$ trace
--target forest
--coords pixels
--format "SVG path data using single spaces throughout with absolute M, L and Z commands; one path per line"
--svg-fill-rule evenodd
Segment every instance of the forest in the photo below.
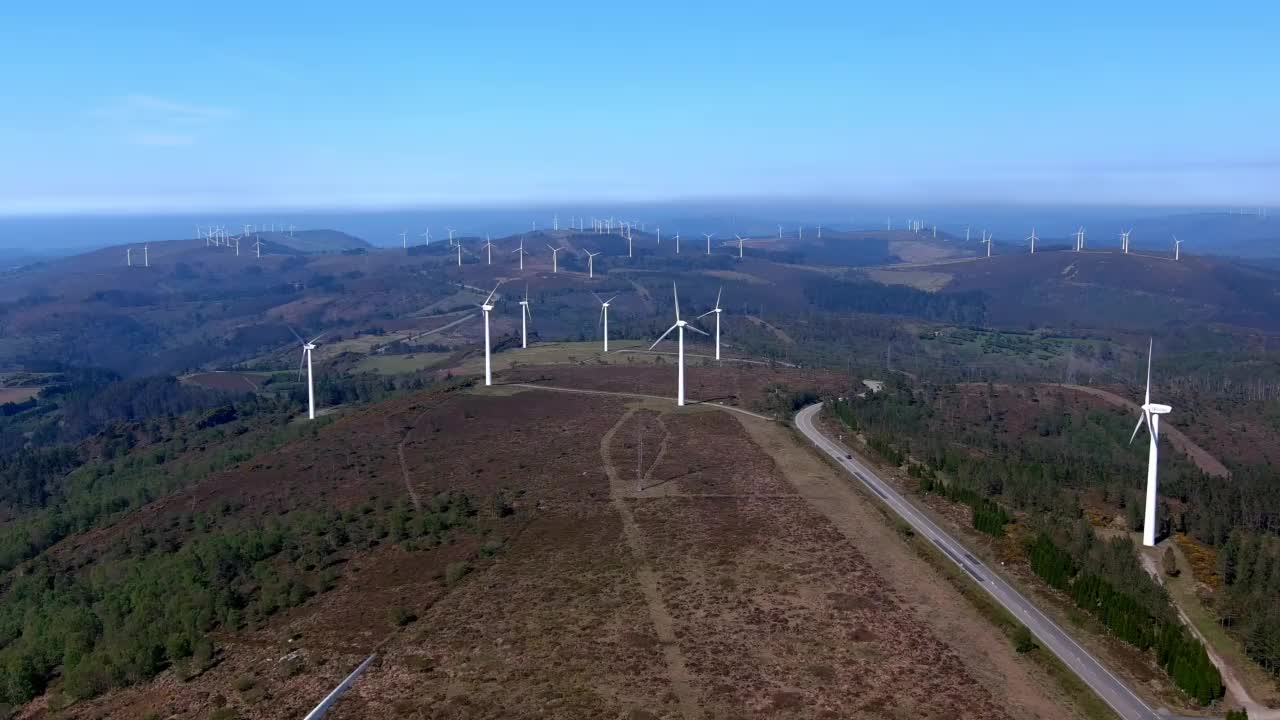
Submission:
M 1022 550 L 1031 569 L 1051 587 L 1063 593 L 1073 604 L 1095 616 L 1110 634 L 1150 655 L 1177 686 L 1201 704 L 1210 704 L 1224 693 L 1221 678 L 1199 642 L 1179 623 L 1165 591 L 1139 564 L 1136 549 L 1127 537 L 1104 540 L 1092 528 L 1081 501 L 1082 493 L 1100 493 L 1122 507 L 1137 507 L 1138 499 L 1133 484 L 1116 479 L 1142 477 L 1140 460 L 1113 438 L 1125 438 L 1125 429 L 1106 414 L 1078 416 L 1042 408 L 1035 437 L 1006 442 L 994 431 L 998 419 L 984 416 L 965 430 L 945 423 L 933 403 L 954 402 L 953 389 L 937 388 L 917 392 L 900 378 L 887 382 L 883 392 L 833 403 L 832 413 L 850 429 L 863 433 L 870 448 L 892 465 L 905 466 L 921 492 L 934 493 L 970 507 L 972 524 L 979 531 L 1000 537 L 1010 522 L 1028 526 Z M 1179 465 L 1179 477 L 1189 478 L 1195 471 Z

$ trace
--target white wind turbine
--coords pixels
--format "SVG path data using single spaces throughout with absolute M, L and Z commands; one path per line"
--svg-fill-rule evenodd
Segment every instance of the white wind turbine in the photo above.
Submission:
M 425 232 L 420 234 L 420 237 L 423 237 L 425 240 L 424 244 L 429 246 L 430 242 L 430 233 L 428 228 Z
M 970 226 L 966 226 L 965 230 L 965 234 L 966 242 L 970 242 Z
M 462 265 L 462 246 L 460 242 L 456 244 L 457 258 L 457 264 L 460 269 Z
M 628 243 L 628 258 L 633 258 L 633 247 L 632 236 L 630 230 L 629 226 L 626 234 Z
M 715 233 L 707 234 L 708 233 L 703 233 L 706 240 L 706 255 L 710 256 L 711 252 L 711 240 Z
M 985 230 L 983 232 L 984 238 L 982 242 L 986 244 L 987 248 L 986 257 L 990 258 L 992 254 L 992 249 L 993 235 L 988 234 Z
M 678 255 L 680 252 L 680 234 L 677 232 L 674 237 L 675 245 L 675 253 Z
M 673 292 L 676 321 L 671 327 L 660 336 L 650 348 L 652 350 L 673 330 L 677 330 L 678 342 L 678 373 L 677 406 L 685 406 L 684 369 L 684 332 L 686 328 L 707 336 L 707 333 L 689 324 L 680 318 L 679 311 L 678 292 L 673 282 Z
M 521 327 L 522 331 L 522 348 L 527 348 L 527 320 L 531 318 L 531 311 L 529 307 L 528 292 L 528 286 L 527 284 L 524 299 L 519 302 L 521 308 L 522 323 Z
M 1159 425 L 1159 415 L 1168 414 L 1172 409 L 1169 405 L 1151 403 L 1151 371 L 1153 342 L 1149 341 L 1148 371 L 1144 403 L 1140 409 L 1141 414 L 1130 440 L 1131 445 L 1145 423 L 1150 436 L 1143 536 L 1143 544 L 1148 547 L 1153 547 L 1155 543 Z
M 126 251 L 126 257 L 127 267 L 132 267 L 132 248 L 127 246 Z
M 743 238 L 739 235 L 735 235 L 738 241 L 738 247 L 739 253 L 738 258 L 740 261 L 743 257 Z
M 1130 230 L 1128 231 L 1124 231 L 1121 233 L 1122 247 L 1123 253 L 1128 254 L 1130 249 L 1130 236 L 1132 231 Z
M 1176 234 L 1173 238 L 1175 246 L 1175 255 L 1174 260 L 1176 261 L 1180 260 L 1180 248 L 1182 241 L 1176 238 Z
M 298 373 L 300 379 L 305 364 L 307 379 L 308 401 L 308 419 L 315 420 L 315 403 L 312 362 L 312 353 L 316 347 L 315 343 L 324 333 L 309 340 L 305 340 L 290 328 L 290 330 L 301 345 L 303 353 L 300 362 Z
M 721 359 L 720 354 L 720 320 L 722 309 L 720 306 L 720 302 L 722 291 L 722 286 L 717 294 L 717 300 L 714 308 L 706 313 L 697 317 L 698 320 L 708 315 L 715 314 L 715 358 L 718 362 Z
M 558 252 L 565 248 L 559 247 L 554 247 L 547 243 L 547 247 L 552 251 L 553 259 L 553 274 L 558 273 L 558 259 L 557 261 Z
M 487 232 L 486 237 L 486 242 L 484 246 L 482 246 L 486 249 L 487 255 L 487 265 L 492 265 L 492 248 L 494 247 Z
M 656 236 L 657 240 L 656 245 L 660 248 L 661 240 L 661 230 L 660 226 L 656 226 Z
M 491 360 L 490 337 L 490 313 L 494 308 L 492 302 L 495 298 L 496 292 L 501 283 L 499 283 L 480 306 L 482 310 L 484 322 L 485 356 L 485 386 L 491 386 Z
M 603 352 L 608 353 L 608 310 L 612 301 L 616 299 L 617 295 L 612 296 L 607 300 L 602 300 L 599 295 L 592 293 L 595 298 L 601 303 L 601 320 L 602 324 Z
M 520 241 L 520 246 L 512 253 L 518 254 L 519 262 L 519 268 L 522 272 L 523 268 L 523 259 L 526 253 L 523 246 L 524 238 L 522 237 Z
M 402 240 L 402 249 L 407 249 L 407 232 L 402 230 L 403 231 L 399 234 Z
M 144 244 L 144 267 L 149 267 L 149 245 Z M 238 254 L 238 243 L 237 246 L 237 256 Z
M 261 259 L 261 252 L 262 244 L 259 239 L 255 234 L 255 242 L 253 245 L 254 249 L 255 247 L 257 259 Z
M 602 254 L 601 252 L 592 253 L 589 251 L 585 251 L 588 256 L 589 264 L 589 278 L 593 278 L 593 260 L 595 256 Z
M 1036 241 L 1038 240 L 1034 227 L 1033 226 L 1030 236 L 1025 239 L 1030 241 L 1030 253 L 1035 254 Z
M 778 225 L 778 239 L 781 241 L 783 238 L 783 227 L 782 225 Z

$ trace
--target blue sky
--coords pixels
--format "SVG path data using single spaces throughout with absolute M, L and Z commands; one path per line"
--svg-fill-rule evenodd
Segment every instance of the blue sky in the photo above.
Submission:
M 303 207 L 455 206 L 757 197 L 837 198 L 863 202 L 1114 203 L 1233 205 L 1271 204 L 1280 180 L 1280 100 L 1275 90 L 1280 13 L 1274 3 L 1112 3 L 993 3 L 937 10 L 918 3 L 343 3 L 124 3 L 122 9 L 98 3 L 23 3 L 0 16 L 0 66 L 7 68 L 0 124 L 0 214 Z

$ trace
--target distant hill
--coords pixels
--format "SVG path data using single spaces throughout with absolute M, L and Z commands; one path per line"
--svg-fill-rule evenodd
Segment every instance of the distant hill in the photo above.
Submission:
M 987 297 L 987 321 L 999 326 L 1030 326 L 1144 328 L 1214 322 L 1266 329 L 1280 329 L 1280 272 L 1251 264 L 1210 256 L 1190 255 L 1175 263 L 1171 257 L 1137 252 L 1127 255 L 1112 251 L 1076 252 L 1050 252 L 1010 254 L 907 268 L 886 268 L 873 271 L 870 277 L 885 284 L 900 284 L 945 293 L 983 292 Z
M 299 254 L 327 253 L 361 249 L 372 249 L 372 245 L 364 240 L 340 231 L 323 229 L 298 231 L 291 234 L 286 232 L 269 232 L 256 234 L 261 241 L 271 249 L 287 254 L 291 251 Z
M 1183 241 L 1183 247 L 1187 252 L 1226 255 L 1247 258 L 1280 258 L 1280 219 L 1253 214 L 1213 213 L 1208 212 L 1147 218 L 1134 221 L 1131 225 L 1133 231 L 1131 242 L 1134 248 L 1172 249 L 1174 235 Z M 1118 245 L 1118 238 L 1099 238 L 1098 242 L 1109 246 Z

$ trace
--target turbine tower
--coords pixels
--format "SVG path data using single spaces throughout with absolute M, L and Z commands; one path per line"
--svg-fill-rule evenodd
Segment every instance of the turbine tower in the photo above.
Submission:
M 778 225 L 778 239 L 781 241 L 783 238 L 783 227 L 782 225 Z
M 559 251 L 564 249 L 561 247 L 554 247 L 547 243 L 547 247 L 552 251 L 553 259 L 553 274 L 558 273 L 558 265 L 557 256 Z
M 144 267 L 149 267 L 149 245 L 144 244 Z M 238 241 L 237 243 L 237 255 L 239 254 L 238 249 L 239 251 Z
M 526 283 L 526 290 L 524 300 L 520 301 L 521 308 L 522 323 L 521 327 L 522 331 L 522 348 L 527 348 L 527 320 L 531 318 L 531 312 L 529 308 L 528 291 L 528 286 Z
M 1148 547 L 1153 547 L 1155 542 L 1159 424 L 1159 415 L 1168 414 L 1172 409 L 1169 405 L 1151 403 L 1151 370 L 1153 342 L 1149 340 L 1149 350 L 1146 389 L 1139 419 L 1130 440 L 1131 445 L 1145 423 L 1150 435 L 1143 535 L 1143 544 Z
M 601 303 L 601 314 L 603 346 L 603 352 L 608 353 L 608 310 L 612 301 L 616 299 L 617 295 L 612 296 L 607 300 L 602 300 L 599 295 L 592 293 L 595 298 Z
M 678 373 L 677 406 L 685 406 L 684 369 L 684 332 L 686 328 L 707 336 L 705 332 L 689 324 L 680 318 L 679 311 L 678 290 L 673 282 L 673 292 L 676 321 L 671 327 L 660 336 L 650 348 L 651 351 L 673 330 L 677 330 L 678 348 Z
M 430 233 L 428 228 L 425 232 L 420 234 L 420 237 L 423 237 L 425 241 L 424 244 L 429 246 L 430 240 Z
M 512 253 L 518 254 L 519 260 L 519 269 L 523 272 L 523 258 L 526 253 L 523 246 L 524 239 L 522 235 L 519 247 Z
M 462 266 L 462 247 L 460 242 L 455 245 L 457 252 L 457 265 L 460 269 Z
M 290 328 L 296 339 L 300 342 L 303 354 L 300 360 L 298 375 L 300 380 L 304 364 L 306 369 L 308 398 L 308 419 L 315 420 L 315 403 L 312 361 L 312 353 L 316 347 L 315 343 L 324 333 L 316 336 L 310 340 L 304 340 L 294 331 Z
M 678 255 L 680 252 L 680 235 L 677 231 L 674 238 L 675 242 L 675 253 Z
M 697 317 L 700 319 L 708 315 L 715 314 L 715 358 L 718 362 L 721 359 L 720 354 L 720 320 L 722 309 L 720 306 L 720 302 L 722 291 L 722 286 L 717 294 L 717 299 L 714 309 Z
M 993 235 L 988 234 L 984 229 L 983 233 L 984 237 L 983 241 L 987 246 L 986 257 L 990 258 L 992 255 L 992 249 Z
M 497 290 L 501 283 L 499 283 L 480 306 L 482 310 L 484 321 L 485 361 L 485 386 L 491 386 L 491 370 L 490 325 L 490 313 L 494 308 L 493 301 Z
M 710 256 L 711 252 L 711 240 L 715 233 L 707 234 L 708 233 L 703 233 L 706 239 L 706 255 Z
M 743 257 L 743 238 L 739 235 L 735 235 L 738 241 L 738 247 L 739 253 L 738 258 L 740 261 Z
M 1130 249 L 1130 235 L 1132 230 L 1121 232 L 1122 247 L 1123 253 L 1128 254 Z
M 1030 241 L 1030 253 L 1035 255 L 1036 242 L 1038 239 L 1034 228 L 1033 226 L 1030 236 L 1025 239 Z
M 486 242 L 484 246 L 487 252 L 487 265 L 492 265 L 492 248 L 494 247 L 487 232 L 486 237 Z
M 602 254 L 601 252 L 592 253 L 589 251 L 585 251 L 588 256 L 589 264 L 589 278 L 593 278 L 593 260 L 595 256 Z
M 1180 248 L 1182 241 L 1173 236 L 1175 247 L 1175 255 L 1174 260 L 1176 261 L 1180 260 Z
M 407 250 L 407 232 L 402 230 L 400 234 L 402 241 L 402 249 Z
M 127 267 L 132 267 L 132 251 L 131 247 L 126 247 L 126 257 Z

